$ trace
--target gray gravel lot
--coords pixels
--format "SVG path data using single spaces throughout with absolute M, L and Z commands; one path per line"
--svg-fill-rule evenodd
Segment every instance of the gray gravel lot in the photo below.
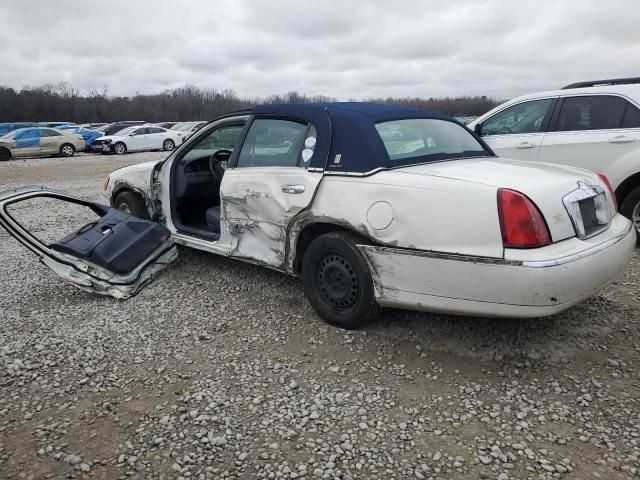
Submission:
M 125 302 L 90 294 L 64 284 L 2 230 L 0 245 L 0 478 L 111 478 L 158 479 L 182 478 L 469 479 L 538 479 L 633 478 L 640 475 L 639 286 L 640 259 L 637 253 L 627 271 L 601 295 L 563 314 L 540 320 L 479 319 L 392 311 L 364 330 L 349 333 L 329 327 L 317 318 L 304 298 L 299 281 L 265 269 L 183 248 L 177 261 L 135 297 Z M 163 152 L 115 156 L 85 155 L 67 159 L 39 159 L 0 163 L 0 190 L 28 184 L 48 185 L 99 200 L 104 176 L 118 167 L 160 157 Z M 55 205 L 27 206 L 18 212 L 40 232 L 63 236 L 79 225 L 75 210 Z

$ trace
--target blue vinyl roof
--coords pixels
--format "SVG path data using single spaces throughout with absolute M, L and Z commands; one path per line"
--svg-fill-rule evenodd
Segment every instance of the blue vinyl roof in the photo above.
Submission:
M 254 107 L 249 113 L 258 116 L 274 116 L 298 119 L 313 124 L 317 131 L 317 141 L 315 150 L 309 167 L 336 173 L 349 173 L 364 174 L 380 168 L 391 168 L 430 161 L 426 159 L 412 158 L 402 162 L 395 161 L 391 163 L 382 140 L 375 127 L 375 123 L 405 119 L 435 119 L 455 123 L 475 137 L 487 155 L 494 155 L 491 149 L 476 135 L 454 119 L 438 113 L 391 105 L 361 102 L 329 102 L 325 103 L 291 104 L 265 104 Z M 432 161 L 460 157 L 455 155 L 443 155 L 430 160 Z

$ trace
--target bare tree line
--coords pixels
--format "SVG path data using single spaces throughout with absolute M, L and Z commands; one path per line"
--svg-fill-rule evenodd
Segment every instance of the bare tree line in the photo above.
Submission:
M 323 96 L 309 96 L 296 92 L 259 98 L 241 98 L 232 90 L 219 90 L 212 88 L 200 88 L 189 85 L 155 94 L 138 93 L 131 96 L 110 96 L 108 86 L 88 89 L 84 94 L 66 82 L 35 87 L 25 87 L 18 91 L 9 87 L 0 87 L 0 122 L 23 121 L 68 121 L 81 123 L 94 122 L 109 122 L 123 120 L 145 120 L 151 122 L 193 120 L 207 120 L 228 112 L 240 110 L 264 103 L 301 103 L 334 101 L 334 98 Z M 498 104 L 498 100 L 482 96 L 464 96 L 439 98 L 400 98 L 366 99 L 375 102 L 393 104 L 434 111 L 454 116 L 476 116 L 486 112 Z

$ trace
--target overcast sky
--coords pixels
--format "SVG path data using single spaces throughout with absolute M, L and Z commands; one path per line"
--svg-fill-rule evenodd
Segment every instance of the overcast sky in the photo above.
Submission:
M 640 0 L 538 0 L 534 1 L 470 0 L 437 1 L 421 0 L 307 0 L 173 0 L 83 1 L 3 0 L 0 4 L 1 84 L 17 88 L 67 81 L 84 91 L 91 86 L 108 85 L 110 94 L 152 93 L 188 84 L 234 90 L 239 96 L 260 96 L 294 90 L 311 95 L 322 94 L 344 99 L 389 96 L 433 96 L 482 94 L 502 98 L 558 87 L 578 80 L 640 75 Z

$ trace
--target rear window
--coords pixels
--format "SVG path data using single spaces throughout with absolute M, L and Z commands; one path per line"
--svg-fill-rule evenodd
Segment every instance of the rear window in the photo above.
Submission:
M 384 122 L 376 124 L 376 129 L 383 142 L 391 162 L 397 161 L 403 163 L 410 159 L 419 159 L 424 161 L 466 157 L 485 156 L 490 155 L 476 139 L 472 134 L 458 124 L 448 121 L 433 119 L 407 119 Z

